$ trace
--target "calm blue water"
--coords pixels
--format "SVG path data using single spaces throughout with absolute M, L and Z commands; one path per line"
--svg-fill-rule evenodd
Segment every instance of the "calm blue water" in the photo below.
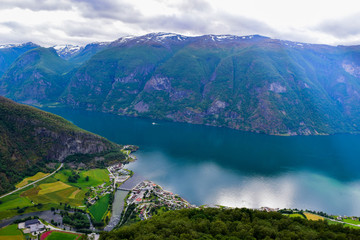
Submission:
M 218 204 L 236 207 L 259 207 L 263 206 L 284 208 L 285 207 L 323 211 L 333 214 L 360 215 L 360 158 L 360 136 L 350 135 L 281 137 L 247 133 L 234 130 L 196 125 L 158 121 L 153 125 L 153 120 L 123 117 L 109 114 L 66 109 L 44 109 L 64 117 L 80 127 L 103 136 L 115 142 L 122 144 L 134 144 L 140 146 L 140 150 L 135 154 L 139 160 L 129 165 L 131 169 L 143 176 L 154 181 L 167 189 L 179 194 L 193 204 Z

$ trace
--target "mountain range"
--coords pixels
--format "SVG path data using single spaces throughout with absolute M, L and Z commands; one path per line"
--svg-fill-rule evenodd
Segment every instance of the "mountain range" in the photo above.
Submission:
M 131 116 L 135 116 L 217 126 L 262 133 L 281 135 L 302 135 L 348 133 L 358 133 L 360 116 L 360 46 L 333 46 L 285 41 L 257 35 L 245 36 L 223 35 L 208 35 L 192 37 L 169 33 L 152 33 L 142 36 L 127 36 L 110 43 L 95 43 L 82 47 L 64 47 L 45 48 L 30 44 L 30 49 L 25 48 L 15 51 L 12 47 L 0 48 L 0 69 L 3 73 L 0 82 L 0 94 L 19 102 L 37 105 L 49 105 L 64 106 Z M 11 58 L 4 54 L 5 50 L 12 53 Z

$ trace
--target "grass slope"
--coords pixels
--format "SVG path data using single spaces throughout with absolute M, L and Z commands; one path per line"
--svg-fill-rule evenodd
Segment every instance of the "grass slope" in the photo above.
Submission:
M 21 231 L 17 229 L 19 228 L 18 227 L 17 224 L 13 224 L 11 225 L 10 225 L 0 229 L 0 236 L 12 236 L 21 235 L 21 236 L 23 235 Z
M 91 169 L 89 170 L 80 172 L 80 177 L 75 184 L 68 181 L 69 175 L 70 177 L 73 173 L 69 170 L 62 170 L 59 172 L 55 174 L 54 178 L 61 180 L 61 181 L 71 185 L 74 186 L 83 188 L 84 187 L 97 186 L 105 182 L 105 183 L 109 183 L 110 181 L 107 169 Z M 89 177 L 89 181 L 85 181 L 87 176 Z
M 97 222 L 101 222 L 101 221 L 105 215 L 106 211 L 107 212 L 109 204 L 110 196 L 111 195 L 107 194 L 104 196 L 93 205 L 89 208 L 89 210 L 91 214 Z

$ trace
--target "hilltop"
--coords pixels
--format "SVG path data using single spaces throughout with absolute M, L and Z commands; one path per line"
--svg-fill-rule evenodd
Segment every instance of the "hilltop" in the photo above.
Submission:
M 42 111 L 36 108 L 16 103 L 3 97 L 0 97 L 0 193 L 4 193 L 15 187 L 13 185 L 21 180 L 26 176 L 31 176 L 41 171 L 50 171 L 48 164 L 64 161 L 68 157 L 75 154 L 89 154 L 106 153 L 112 150 L 118 149 L 120 146 L 101 137 L 83 130 L 74 125 L 62 118 L 53 114 Z

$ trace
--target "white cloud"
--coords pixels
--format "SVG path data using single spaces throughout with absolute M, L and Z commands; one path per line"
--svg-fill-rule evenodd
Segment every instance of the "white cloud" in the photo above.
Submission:
M 173 32 L 188 35 L 215 34 L 233 34 L 238 35 L 257 34 L 289 40 L 329 44 L 360 44 L 360 23 L 357 19 L 358 13 L 356 2 L 351 0 L 336 1 L 314 0 L 293 1 L 283 0 L 255 0 L 251 1 L 239 0 L 176 0 L 172 1 L 158 0 L 135 0 L 131 1 L 115 0 L 106 0 L 102 1 L 90 0 L 3 0 L 0 6 L 0 43 L 15 43 L 30 41 L 44 45 L 50 45 L 63 43 L 80 44 L 96 41 L 111 41 L 128 34 L 139 35 L 157 31 Z

